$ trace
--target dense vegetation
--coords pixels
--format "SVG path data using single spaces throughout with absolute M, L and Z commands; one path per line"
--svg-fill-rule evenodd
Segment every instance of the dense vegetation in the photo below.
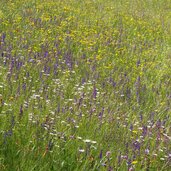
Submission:
M 171 68 L 171 58 L 170 54 L 171 34 L 171 0 L 134 0 L 51 0 L 0 0 L 0 7 L 0 170 L 19 171 L 59 171 L 91 171 L 102 170 L 134 171 L 171 170 Z

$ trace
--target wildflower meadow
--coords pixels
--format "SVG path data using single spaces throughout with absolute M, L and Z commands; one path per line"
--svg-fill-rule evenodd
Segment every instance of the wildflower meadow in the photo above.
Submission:
M 171 171 L 171 166 L 171 44 L 171 0 L 38 0 L 0 0 L 0 171 Z

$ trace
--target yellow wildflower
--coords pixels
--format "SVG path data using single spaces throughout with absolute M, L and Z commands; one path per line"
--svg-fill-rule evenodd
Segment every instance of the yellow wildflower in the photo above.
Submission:
M 135 130 L 131 131 L 136 134 L 139 132 Z
M 137 161 L 132 161 L 132 164 L 137 164 L 139 162 Z

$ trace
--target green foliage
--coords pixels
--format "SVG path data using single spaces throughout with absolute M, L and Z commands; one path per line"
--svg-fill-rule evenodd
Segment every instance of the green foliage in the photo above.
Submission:
M 57 1 L 49 0 L 14 0 L 0 0 L 0 7 L 0 170 L 23 171 L 46 171 L 50 170 L 73 171 L 88 170 L 86 171 L 109 170 L 125 171 L 130 170 L 171 170 L 171 131 L 170 106 L 171 92 L 170 87 L 171 83 L 170 36 L 171 29 L 170 24 L 171 19 L 170 6 L 170 0 L 165 1 L 147 0 L 134 1 L 124 0 L 88 0 L 84 1 L 78 0 Z

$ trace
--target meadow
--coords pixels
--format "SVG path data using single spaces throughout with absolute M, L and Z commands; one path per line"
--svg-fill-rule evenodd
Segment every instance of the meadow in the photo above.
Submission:
M 171 68 L 171 18 L 171 0 L 61 0 L 0 0 L 0 171 L 7 171 L 171 171 Z

